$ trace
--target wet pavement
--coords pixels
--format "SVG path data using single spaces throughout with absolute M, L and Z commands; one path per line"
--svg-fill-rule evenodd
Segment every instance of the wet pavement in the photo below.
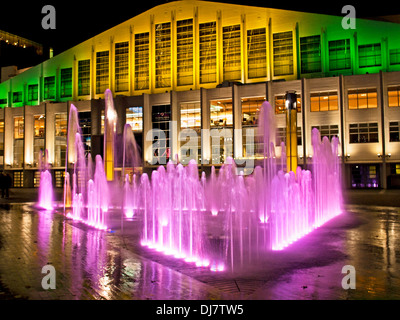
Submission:
M 400 299 L 400 206 L 387 206 L 347 204 L 344 213 L 292 245 L 284 251 L 264 253 L 260 259 L 246 263 L 243 269 L 216 273 L 165 256 L 140 246 L 138 220 L 123 220 L 117 216 L 112 222 L 111 231 L 100 231 L 65 218 L 61 213 L 37 210 L 34 202 L 26 202 L 33 192 L 25 197 L 14 194 L 14 199 L 0 201 L 0 299 L 59 300 L 203 300 L 258 300 L 263 299 L 280 300 L 284 299 L 309 300 Z M 56 289 L 45 290 L 42 286 L 43 273 L 42 268 L 47 265 L 54 266 L 56 273 Z M 355 289 L 343 289 L 342 284 L 342 267 L 348 265 L 353 266 L 356 272 Z M 352 199 L 362 199 L 362 194 L 351 194 Z M 393 192 L 391 196 L 398 198 L 397 193 Z M 388 200 L 386 204 L 395 203 Z

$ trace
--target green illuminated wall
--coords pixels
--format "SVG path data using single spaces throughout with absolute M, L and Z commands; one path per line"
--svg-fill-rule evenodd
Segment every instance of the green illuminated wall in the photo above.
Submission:
M 127 41 L 129 54 L 129 83 L 126 90 L 118 93 L 124 95 L 140 95 L 144 93 L 160 93 L 171 90 L 180 91 L 215 87 L 223 81 L 226 66 L 229 41 L 223 39 L 232 26 L 241 41 L 235 43 L 236 60 L 237 80 L 246 83 L 284 79 L 288 80 L 344 75 L 400 71 L 400 25 L 391 23 L 357 19 L 356 29 L 343 29 L 341 23 L 342 17 L 331 16 L 282 10 L 200 1 L 185 0 L 167 3 L 156 7 L 102 33 L 5 82 L 0 84 L 0 107 L 18 107 L 26 105 L 37 105 L 46 100 L 45 78 L 55 76 L 55 96 L 50 101 L 86 100 L 104 98 L 104 93 L 96 93 L 96 53 L 109 51 L 109 87 L 115 94 L 117 86 L 116 73 L 116 45 Z M 216 42 L 215 58 L 216 64 L 216 74 L 210 83 L 201 83 L 199 74 L 203 64 L 200 58 L 200 41 L 199 26 L 215 21 Z M 149 85 L 139 90 L 135 89 L 135 60 L 139 55 L 134 37 L 140 34 L 149 34 L 148 57 Z M 156 26 L 163 25 L 168 22 L 170 27 L 170 58 L 162 57 L 167 63 L 160 67 L 156 55 Z M 193 29 L 186 36 L 193 42 L 193 51 L 191 56 L 181 57 L 182 51 L 177 44 L 177 33 L 179 22 L 188 20 Z M 90 87 L 89 94 L 78 96 L 78 63 L 84 60 L 90 60 Z M 61 81 L 62 69 L 72 68 L 72 96 L 63 96 Z M 166 71 L 168 87 L 157 87 L 157 72 L 165 67 L 170 68 Z M 285 55 L 278 54 L 288 43 L 292 44 L 290 61 L 285 61 Z M 260 60 L 256 60 L 254 47 L 251 39 L 257 39 L 258 45 L 262 47 Z M 267 68 L 258 73 L 254 71 L 254 61 L 262 61 Z M 38 85 L 37 99 L 32 99 L 28 88 L 33 85 Z M 254 30 L 260 30 L 266 41 L 264 45 L 259 36 L 254 36 Z M 188 75 L 182 67 L 186 62 L 190 66 Z M 185 74 L 185 81 L 179 78 L 180 74 Z M 278 71 L 279 64 L 285 65 Z M 141 57 L 140 63 L 147 62 Z M 258 79 L 253 74 L 261 74 Z

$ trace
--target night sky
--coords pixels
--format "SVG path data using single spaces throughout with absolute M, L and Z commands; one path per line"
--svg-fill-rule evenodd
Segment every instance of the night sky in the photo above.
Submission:
M 40 43 L 47 47 L 54 47 L 54 54 L 60 53 L 88 39 L 157 5 L 169 1 L 161 0 L 138 0 L 123 1 L 119 0 L 88 2 L 74 0 L 66 1 L 37 1 L 23 2 L 6 0 L 9 2 L 1 4 L 1 10 L 0 29 L 29 39 Z M 328 1 L 315 1 L 306 0 L 298 2 L 277 0 L 264 1 L 258 0 L 233 0 L 227 1 L 221 0 L 221 2 L 251 5 L 265 7 L 277 8 L 336 15 L 341 16 L 341 10 L 344 5 L 351 4 L 356 8 L 357 17 L 365 17 L 400 14 L 400 3 L 386 0 L 371 3 L 366 1 L 343 0 L 333 1 L 327 6 Z M 41 26 L 41 21 L 44 16 L 41 12 L 43 5 L 52 4 L 56 10 L 56 30 L 44 30 Z

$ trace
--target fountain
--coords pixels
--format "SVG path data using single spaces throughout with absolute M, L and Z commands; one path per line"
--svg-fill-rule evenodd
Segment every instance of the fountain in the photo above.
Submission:
M 53 193 L 52 176 L 49 171 L 49 167 L 47 159 L 48 159 L 47 154 L 47 150 L 46 150 L 43 157 L 43 153 L 39 158 L 40 178 L 39 192 L 38 207 L 48 210 L 53 210 Z
M 53 194 L 52 177 L 51 173 L 47 170 L 40 172 L 40 178 L 39 195 L 38 206 L 41 208 L 48 210 L 52 210 L 53 208 Z
M 74 120 L 68 139 L 74 147 L 74 167 L 71 184 L 69 173 L 65 179 L 65 204 L 72 203 L 68 217 L 96 228 L 107 230 L 107 219 L 117 211 L 121 214 L 121 226 L 124 219 L 135 219 L 141 230 L 140 243 L 150 249 L 213 271 L 234 270 L 254 261 L 256 257 L 270 250 L 282 250 L 337 215 L 341 213 L 341 190 L 340 165 L 338 157 L 338 138 L 333 138 L 331 143 L 325 136 L 322 140 L 317 129 L 312 131 L 312 143 L 314 151 L 312 171 L 297 168 L 297 154 L 293 150 L 298 146 L 291 143 L 287 149 L 283 144 L 280 164 L 276 163 L 274 139 L 275 131 L 273 110 L 268 102 L 264 102 L 259 117 L 259 132 L 263 136 L 264 154 L 263 166 L 256 167 L 251 176 L 239 175 L 234 159 L 228 158 L 218 171 L 212 166 L 210 178 L 206 178 L 204 171 L 200 176 L 196 161 L 192 160 L 185 166 L 171 161 L 165 166 L 160 166 L 149 175 L 145 173 L 131 176 L 125 173 L 127 167 L 139 166 L 138 153 L 134 136 L 129 125 L 124 126 L 123 146 L 116 147 L 115 126 L 117 121 L 111 91 L 107 90 L 105 104 L 108 128 L 105 135 L 105 163 L 100 155 L 96 155 L 94 164 L 89 154 L 85 159 L 79 128 Z M 121 181 L 113 181 L 115 150 L 123 150 Z M 70 119 L 78 119 L 76 108 L 71 104 Z M 110 200 L 111 191 L 121 196 Z M 291 108 L 291 128 L 295 113 Z M 293 157 L 286 163 L 286 153 Z M 288 134 L 292 140 L 293 129 Z

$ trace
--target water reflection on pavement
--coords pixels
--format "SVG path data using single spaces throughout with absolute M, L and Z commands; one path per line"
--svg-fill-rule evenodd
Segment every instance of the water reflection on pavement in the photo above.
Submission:
M 0 208 L 0 282 L 14 294 L 14 298 L 41 299 L 198 299 L 219 299 L 224 297 L 218 291 L 196 280 L 157 263 L 138 256 L 122 247 L 117 236 L 104 232 L 70 223 L 57 213 L 47 212 L 36 212 L 27 205 L 15 205 L 8 209 Z M 42 267 L 47 264 L 54 266 L 56 271 L 56 290 L 44 290 L 41 285 L 42 278 L 46 275 L 41 273 Z
M 226 272 L 219 273 L 201 272 L 195 268 L 178 266 L 136 250 L 134 235 L 124 234 L 120 230 L 114 233 L 99 231 L 67 220 L 59 213 L 35 210 L 28 204 L 0 205 L 0 298 L 47 299 L 77 299 L 81 300 L 102 299 L 165 299 L 169 300 L 266 299 L 400 299 L 400 245 L 399 241 L 400 215 L 399 208 L 348 206 L 345 214 L 341 215 L 284 251 L 267 254 L 261 265 L 234 273 Z M 341 272 L 344 265 L 353 265 L 356 270 L 356 290 L 344 290 L 340 284 L 344 276 Z M 42 267 L 47 264 L 54 266 L 56 271 L 56 290 L 43 290 L 41 283 L 43 278 Z

